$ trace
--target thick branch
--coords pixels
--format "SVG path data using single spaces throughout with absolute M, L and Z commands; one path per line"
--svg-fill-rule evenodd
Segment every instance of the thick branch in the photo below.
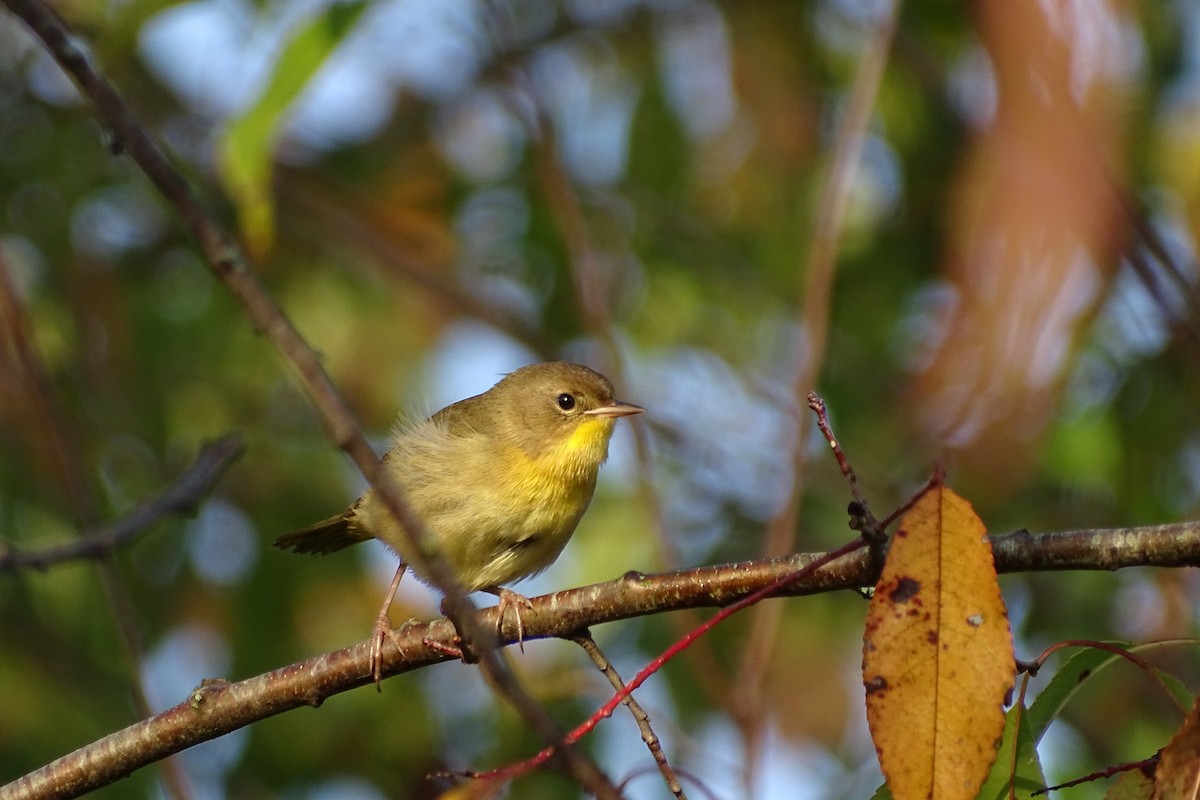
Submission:
M 0 800 L 74 797 L 108 784 L 156 760 L 273 715 L 305 705 L 316 707 L 331 695 L 371 683 L 370 642 L 365 642 L 235 683 L 219 681 L 198 688 L 185 702 L 149 719 L 112 734 L 0 788 Z M 818 554 L 799 554 L 787 558 L 713 566 L 652 575 L 632 572 L 617 580 L 534 598 L 533 608 L 522 613 L 526 639 L 554 637 L 569 638 L 592 625 L 680 609 L 725 606 L 819 558 Z M 1022 530 L 992 538 L 997 570 L 1005 573 L 1067 569 L 1108 570 L 1137 566 L 1175 567 L 1200 565 L 1200 521 L 1146 527 L 1034 534 Z M 453 645 L 455 630 L 446 618 L 404 626 L 398 632 L 403 652 L 390 649 L 385 655 L 384 674 L 391 676 L 448 660 L 448 656 L 429 644 Z M 871 585 L 873 581 L 870 553 L 863 551 L 840 559 L 785 587 L 779 596 L 798 596 Z M 483 629 L 494 629 L 496 608 L 477 611 L 476 625 Z M 516 642 L 515 624 L 505 624 L 502 639 L 507 645 Z
M 1113 570 L 1137 566 L 1173 567 L 1200 566 L 1200 520 L 1149 526 L 1036 534 L 1023 530 L 991 538 L 998 573 L 1063 570 Z

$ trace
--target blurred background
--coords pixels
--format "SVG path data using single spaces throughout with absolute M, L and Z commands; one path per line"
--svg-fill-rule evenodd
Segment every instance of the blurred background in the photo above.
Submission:
M 993 532 L 1135 525 L 1195 518 L 1200 505 L 1200 7 L 1188 2 L 1029 0 L 982 2 L 615 0 L 297 2 L 236 0 L 63 2 L 55 4 L 217 216 L 240 233 L 262 279 L 323 359 L 381 452 L 398 415 L 419 416 L 491 386 L 503 372 L 537 359 L 570 358 L 604 370 L 647 415 L 619 429 L 593 505 L 559 563 L 517 589 L 528 595 L 655 570 L 835 547 L 848 539 L 845 484 L 807 417 L 803 393 L 818 389 L 877 514 L 904 501 L 940 462 Z M 340 511 L 364 485 L 325 434 L 289 368 L 203 264 L 175 216 L 129 159 L 115 155 L 75 90 L 16 18 L 0 15 L 0 243 L 5 345 L 0 351 L 0 542 L 24 549 L 68 540 L 161 490 L 211 437 L 240 430 L 248 449 L 194 518 L 163 521 L 102 570 L 87 562 L 0 575 L 0 783 L 141 718 L 131 688 L 140 681 L 152 710 L 176 704 L 205 677 L 240 679 L 366 638 L 395 563 L 376 543 L 317 560 L 271 550 L 274 536 Z M 865 723 L 859 668 L 864 601 L 850 593 L 770 603 L 727 622 L 638 693 L 693 798 L 864 798 L 880 781 Z M 449 786 L 423 777 L 440 769 L 492 767 L 532 754 L 541 744 L 466 665 L 448 663 L 274 718 L 184 753 L 172 778 L 150 767 L 96 797 L 162 797 L 183 784 L 195 798 L 434 798 Z M 1022 658 L 1062 638 L 1148 639 L 1196 635 L 1197 578 L 1191 570 L 1008 576 L 1003 585 Z M 1040 748 L 1051 781 L 1152 755 L 1181 721 L 1152 681 L 1124 665 L 1088 684 Z M 574 644 L 545 640 L 512 657 L 527 686 L 565 725 L 581 721 L 610 692 Z M 636 799 L 669 796 L 627 714 L 618 713 L 588 740 L 600 765 Z M 645 618 L 593 631 L 627 678 L 707 613 Z M 438 597 L 415 581 L 404 584 L 392 619 L 436 616 Z M 544 773 L 514 785 L 510 798 L 576 798 L 567 779 Z M 1154 657 L 1195 689 L 1200 679 L 1195 651 L 1179 648 Z M 40 387 L 17 355 L 13 330 L 24 330 L 46 376 Z M 1062 796 L 1100 797 L 1097 785 Z

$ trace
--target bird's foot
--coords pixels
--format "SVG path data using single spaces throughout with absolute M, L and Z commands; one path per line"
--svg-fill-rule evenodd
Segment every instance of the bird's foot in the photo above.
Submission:
M 483 590 L 496 595 L 499 599 L 497 621 L 497 637 L 502 636 L 505 611 L 511 607 L 515 616 L 517 631 L 517 642 L 522 653 L 524 653 L 524 626 L 521 611 L 521 607 L 532 610 L 533 606 L 532 601 L 527 597 L 519 593 L 503 587 L 496 587 Z
M 372 630 L 370 660 L 372 677 L 378 691 L 381 692 L 381 684 L 383 660 L 383 650 L 385 642 L 390 640 L 400 653 L 405 653 L 397 633 L 392 629 L 387 612 L 381 611 L 377 616 Z
M 391 640 L 402 656 L 404 650 L 397 635 L 391 626 L 388 611 L 406 569 L 406 563 L 401 561 L 398 566 L 379 612 L 378 612 L 372 632 L 370 658 L 370 675 L 372 676 L 378 692 L 382 691 L 381 686 L 384 640 Z
M 382 677 L 383 655 L 383 649 L 386 641 L 390 641 L 398 652 L 399 656 L 403 658 L 406 653 L 400 633 L 410 626 L 419 622 L 418 618 L 409 618 L 397 629 L 393 629 L 387 616 L 381 613 L 376 620 L 371 639 L 371 674 L 378 691 L 382 692 L 380 682 Z

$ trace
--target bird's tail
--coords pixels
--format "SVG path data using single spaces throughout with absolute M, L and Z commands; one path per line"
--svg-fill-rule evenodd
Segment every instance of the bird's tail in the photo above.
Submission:
M 348 511 L 338 516 L 332 517 L 308 527 L 282 535 L 273 542 L 274 547 L 302 554 L 325 555 L 373 538 L 358 530 L 351 522 L 351 513 Z

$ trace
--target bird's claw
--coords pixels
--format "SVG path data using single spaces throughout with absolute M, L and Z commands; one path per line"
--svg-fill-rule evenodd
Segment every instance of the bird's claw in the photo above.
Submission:
M 534 609 L 532 601 L 527 597 L 519 593 L 500 586 L 495 592 L 499 599 L 497 621 L 497 636 L 502 637 L 505 610 L 511 607 L 515 615 L 517 631 L 517 643 L 522 653 L 524 653 L 524 627 L 521 612 L 521 605 L 530 610 Z
M 391 627 L 390 620 L 386 613 L 381 612 L 376 619 L 371 638 L 371 649 L 370 653 L 371 675 L 378 691 L 381 692 L 381 685 L 383 662 L 383 652 L 385 641 L 391 641 L 402 657 L 405 651 L 397 631 Z M 410 619 L 400 627 L 404 628 L 413 623 L 415 619 Z

